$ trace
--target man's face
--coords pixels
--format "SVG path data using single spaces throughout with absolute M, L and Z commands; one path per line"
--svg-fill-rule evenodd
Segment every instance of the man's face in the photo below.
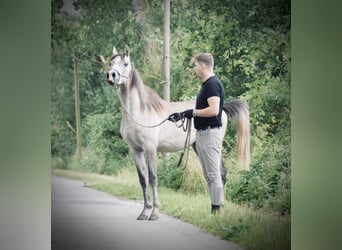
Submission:
M 203 65 L 200 63 L 196 61 L 194 61 L 193 68 L 195 73 L 197 77 L 201 78 L 202 74 L 202 69 Z

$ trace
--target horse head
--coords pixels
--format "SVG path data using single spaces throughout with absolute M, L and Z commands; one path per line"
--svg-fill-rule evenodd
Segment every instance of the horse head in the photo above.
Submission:
M 116 49 L 117 48 L 113 47 L 113 55 L 111 59 L 110 60 L 110 69 L 107 74 L 107 79 L 110 85 L 115 86 L 117 86 L 123 84 L 127 84 L 131 75 L 133 68 L 133 67 L 130 60 L 130 55 L 129 48 L 126 44 L 125 48 L 125 52 L 123 53 L 117 53 Z

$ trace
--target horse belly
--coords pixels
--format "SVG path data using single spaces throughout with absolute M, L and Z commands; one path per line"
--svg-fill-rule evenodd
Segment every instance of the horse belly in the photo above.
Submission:
M 166 144 L 160 143 L 158 146 L 157 151 L 160 152 L 176 152 L 181 150 L 182 148 L 183 147 L 179 145 L 181 144 L 174 143 L 170 143 Z
M 120 132 L 125 142 L 131 147 L 137 150 L 142 151 L 156 151 L 157 149 L 158 140 L 157 133 L 154 129 L 137 127 L 135 126 L 129 126 L 131 127 L 122 128 L 121 127 Z

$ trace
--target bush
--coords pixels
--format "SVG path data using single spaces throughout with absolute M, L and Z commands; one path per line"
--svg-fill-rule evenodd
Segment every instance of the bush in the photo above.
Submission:
M 87 171 L 96 172 L 103 174 L 112 174 L 123 167 L 128 153 L 128 145 L 123 141 L 119 132 L 120 120 L 121 114 L 96 114 L 87 116 L 84 122 L 83 129 L 85 147 L 81 164 L 82 168 Z
M 205 194 L 207 191 L 207 185 L 203 176 L 202 170 L 197 156 L 192 149 L 190 149 L 188 162 L 186 162 L 186 151 L 180 166 L 178 165 L 180 158 L 180 153 L 170 153 L 167 160 L 163 165 L 158 168 L 158 182 L 160 186 L 163 186 L 177 190 L 181 190 L 185 193 L 192 194 Z
M 193 194 L 207 194 L 207 184 L 203 175 L 202 168 L 198 157 L 194 152 L 193 150 L 190 150 L 189 158 L 188 162 L 186 166 L 183 164 L 185 168 L 184 167 L 183 181 L 182 179 L 181 189 L 184 193 Z
M 235 167 L 228 169 L 228 178 L 226 189 L 229 199 L 236 202 L 242 203 L 246 203 L 250 206 L 256 208 L 263 208 L 275 211 L 281 214 L 290 213 L 291 205 L 291 173 L 290 150 L 290 138 L 289 134 L 285 133 L 270 137 L 265 134 L 264 135 L 260 129 L 253 138 L 252 143 L 252 165 L 250 171 L 241 171 Z
M 159 164 L 158 171 L 158 185 L 177 190 L 180 189 L 182 182 L 182 177 L 184 172 L 182 168 L 177 166 L 178 164 L 179 158 L 179 154 L 175 153 L 170 153 L 166 161 L 161 159 L 161 161 L 163 161 L 163 164 Z
M 65 168 L 65 165 L 69 160 L 76 148 L 76 137 L 73 133 L 66 125 L 63 127 L 59 128 L 55 125 L 53 125 L 51 129 L 51 155 L 52 159 L 55 158 L 60 158 L 60 160 L 64 163 L 61 165 L 62 164 L 57 164 L 58 168 L 60 167 Z M 54 162 L 51 163 L 54 164 Z
M 66 169 L 66 164 L 62 158 L 60 157 L 53 156 L 51 159 L 51 167 L 53 168 Z

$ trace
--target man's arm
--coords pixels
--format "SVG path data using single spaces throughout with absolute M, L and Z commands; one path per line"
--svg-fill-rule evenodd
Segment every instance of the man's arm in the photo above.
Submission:
M 220 101 L 220 97 L 216 96 L 212 96 L 207 99 L 207 101 L 209 105 L 207 108 L 201 109 L 195 109 L 194 112 L 198 117 L 213 117 L 218 115 L 219 113 Z

